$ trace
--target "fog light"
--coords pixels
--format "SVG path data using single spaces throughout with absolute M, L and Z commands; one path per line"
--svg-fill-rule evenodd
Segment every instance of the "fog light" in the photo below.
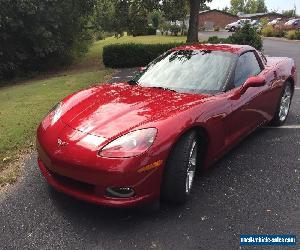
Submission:
M 106 195 L 113 198 L 128 198 L 133 197 L 135 193 L 133 189 L 128 187 L 110 187 L 106 189 Z

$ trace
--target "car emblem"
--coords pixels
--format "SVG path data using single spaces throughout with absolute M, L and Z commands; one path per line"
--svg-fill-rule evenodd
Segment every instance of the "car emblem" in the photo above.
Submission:
M 59 147 L 66 146 L 69 144 L 66 142 L 64 142 L 60 139 L 58 139 L 57 143 Z

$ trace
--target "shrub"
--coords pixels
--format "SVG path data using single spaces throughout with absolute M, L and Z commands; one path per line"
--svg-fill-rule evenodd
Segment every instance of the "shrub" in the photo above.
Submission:
M 168 35 L 168 31 L 170 30 L 170 26 L 172 26 L 167 22 L 162 22 L 159 27 L 160 30 L 162 35 Z
M 222 43 L 223 44 L 232 44 L 249 45 L 259 50 L 263 49 L 262 48 L 262 40 L 260 36 L 257 32 L 256 29 L 248 25 L 245 25 L 245 26 L 229 37 L 227 38 L 220 38 L 216 36 L 208 37 L 210 38 L 206 41 L 209 43 L 216 44 Z
M 287 32 L 285 36 L 287 39 L 292 40 L 300 40 L 300 30 L 291 30 Z
M 148 64 L 160 55 L 168 50 L 177 46 L 182 45 L 182 43 L 155 44 L 139 44 L 129 43 L 127 44 L 117 44 L 104 46 L 103 51 L 103 62 L 106 67 L 117 68 L 125 68 L 146 66 Z
M 218 26 L 214 26 L 214 31 L 219 32 L 220 31 L 220 27 Z
M 55 0 L 41 1 L 5 0 L 0 0 L 0 79 L 9 78 L 28 73 L 32 71 L 38 71 L 59 66 L 70 62 L 73 57 L 87 51 L 88 46 L 91 42 L 92 36 L 91 32 L 87 27 L 92 9 L 94 5 L 94 0 L 69 0 L 59 1 Z
M 96 41 L 103 40 L 107 38 L 107 37 L 111 37 L 115 35 L 115 34 L 111 32 L 106 32 L 101 30 L 99 31 L 95 31 L 94 33 L 94 37 Z
M 269 22 L 267 18 L 263 18 L 259 20 L 261 21 L 260 22 L 262 26 L 263 27 L 267 26 L 268 22 Z
M 170 30 L 172 34 L 173 35 L 177 36 L 178 34 L 181 30 L 181 29 L 178 25 L 174 24 L 170 26 Z
M 285 31 L 283 28 L 277 27 L 277 28 L 270 25 L 269 25 L 265 27 L 264 27 L 261 32 L 262 35 L 266 37 L 284 37 L 286 32 Z
M 147 31 L 147 35 L 156 35 L 156 29 L 150 26 L 148 26 L 147 29 L 146 33 Z
M 256 29 L 251 26 L 250 24 L 247 24 L 237 31 L 232 35 L 228 38 L 228 42 L 233 44 L 248 45 L 249 45 L 259 50 L 261 50 L 263 45 L 261 36 L 257 33 Z
M 286 32 L 283 28 L 279 27 L 275 28 L 275 31 L 274 36 L 277 37 L 284 37 L 286 33 Z
M 208 43 L 215 44 L 225 43 L 229 43 L 229 39 L 225 38 L 220 38 L 216 36 L 211 36 L 213 37 L 209 37 L 207 41 Z
M 261 34 L 265 37 L 274 37 L 275 31 L 276 30 L 272 27 L 274 26 L 268 25 L 266 26 L 261 30 Z
M 148 64 L 160 55 L 170 49 L 183 44 L 183 43 L 154 44 L 137 44 L 132 43 L 128 44 L 116 44 L 104 46 L 103 51 L 103 62 L 106 67 L 117 68 L 125 68 L 146 66 Z M 222 43 L 228 43 L 245 45 L 249 45 L 259 50 L 263 49 L 262 48 L 262 40 L 259 34 L 257 34 L 256 30 L 250 26 L 245 25 L 244 27 L 228 38 L 219 38 L 216 36 L 209 38 L 207 42 L 215 44 Z

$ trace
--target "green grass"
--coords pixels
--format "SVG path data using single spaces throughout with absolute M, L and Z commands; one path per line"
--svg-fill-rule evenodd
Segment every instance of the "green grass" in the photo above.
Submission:
M 18 176 L 19 170 L 19 166 L 13 165 L 19 157 L 22 152 L 34 147 L 36 127 L 51 107 L 64 97 L 71 93 L 94 84 L 102 82 L 111 76 L 113 70 L 105 68 L 102 62 L 102 51 L 104 45 L 115 43 L 159 43 L 185 41 L 185 37 L 148 36 L 135 38 L 126 36 L 118 39 L 114 38 L 109 38 L 94 43 L 84 58 L 80 58 L 68 69 L 52 75 L 48 75 L 43 79 L 36 79 L 30 80 L 20 83 L 14 83 L 14 85 L 0 88 L 0 183 L 0 187 L 5 184 L 14 182 Z

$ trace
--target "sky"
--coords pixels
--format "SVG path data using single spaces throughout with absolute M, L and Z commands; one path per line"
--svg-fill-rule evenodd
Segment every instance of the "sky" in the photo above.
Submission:
M 300 0 L 265 0 L 266 5 L 269 11 L 274 10 L 279 12 L 280 14 L 282 10 L 287 10 L 294 9 L 294 3 L 296 4 L 297 12 L 299 15 L 300 13 Z M 227 6 L 230 7 L 230 0 L 214 0 L 209 4 L 208 5 L 213 9 L 221 9 Z

